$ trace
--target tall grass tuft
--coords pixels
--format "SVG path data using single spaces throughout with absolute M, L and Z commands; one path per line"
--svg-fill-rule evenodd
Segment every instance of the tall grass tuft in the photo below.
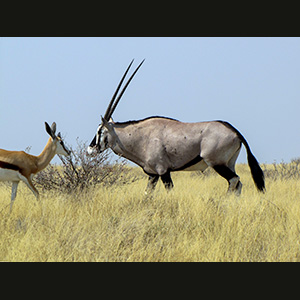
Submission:
M 237 170 L 243 184 L 243 189 L 240 198 L 226 193 L 228 182 L 212 171 L 200 176 L 194 173 L 180 172 L 173 174 L 174 189 L 168 193 L 160 181 L 152 195 L 145 197 L 144 192 L 148 179 L 139 169 L 127 167 L 126 171 L 130 184 L 101 184 L 91 185 L 82 192 L 69 193 L 67 189 L 42 190 L 39 204 L 24 184 L 20 183 L 20 190 L 14 205 L 13 212 L 9 214 L 10 189 L 5 185 L 0 185 L 0 261 L 107 261 L 111 262 L 146 261 L 156 262 L 179 261 L 242 261 L 246 262 L 277 261 L 300 261 L 300 180 L 295 177 L 282 177 L 279 181 L 276 177 L 266 176 L 267 193 L 263 194 L 257 192 L 247 165 L 239 164 Z M 295 168 L 292 164 L 286 164 L 285 168 Z M 264 167 L 272 170 L 272 164 Z

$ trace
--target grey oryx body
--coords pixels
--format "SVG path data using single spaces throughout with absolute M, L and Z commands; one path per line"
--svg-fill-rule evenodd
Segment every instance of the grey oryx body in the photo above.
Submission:
M 217 121 L 190 123 L 184 123 L 173 119 L 162 117 L 151 117 L 137 121 L 131 121 L 120 123 L 112 121 L 111 116 L 120 98 L 114 101 L 114 97 L 118 91 L 118 88 L 98 129 L 95 137 L 91 143 L 89 149 L 90 153 L 94 147 L 100 152 L 110 148 L 118 155 L 126 158 L 140 166 L 149 177 L 148 189 L 153 189 L 160 176 L 167 189 L 173 188 L 173 183 L 171 179 L 170 172 L 174 171 L 185 170 L 189 171 L 196 170 L 204 171 L 209 166 L 227 180 L 229 184 L 229 191 L 235 191 L 240 194 L 242 185 L 237 174 L 235 172 L 235 164 L 241 148 L 242 142 L 245 146 L 247 151 L 248 161 L 255 184 L 260 191 L 265 190 L 263 173 L 257 161 L 253 155 L 246 140 L 233 126 L 226 122 L 222 121 Z M 119 88 L 128 70 L 128 68 L 118 87 Z

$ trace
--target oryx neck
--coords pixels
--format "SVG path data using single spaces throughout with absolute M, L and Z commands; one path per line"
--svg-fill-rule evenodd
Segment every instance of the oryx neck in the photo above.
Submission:
M 143 166 L 143 162 L 139 157 L 138 153 L 135 152 L 137 151 L 133 151 L 132 147 L 134 147 L 134 139 L 128 139 L 128 136 L 134 138 L 133 133 L 130 129 L 128 132 L 128 125 L 125 127 L 119 124 L 115 126 L 114 125 L 114 130 L 115 136 L 114 143 L 110 147 L 114 153 L 120 156 L 128 159 L 137 164 L 141 166 Z

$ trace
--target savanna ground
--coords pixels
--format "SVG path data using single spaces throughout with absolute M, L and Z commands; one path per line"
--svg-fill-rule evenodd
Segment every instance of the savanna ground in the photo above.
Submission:
M 11 214 L 9 215 L 10 185 L 0 183 L 0 261 L 54 261 L 143 262 L 181 262 L 190 261 L 211 262 L 240 261 L 249 262 L 300 261 L 300 195 L 299 162 L 284 165 L 265 165 L 267 193 L 262 194 L 257 191 L 252 180 L 248 165 L 237 165 L 237 171 L 243 184 L 241 197 L 226 194 L 228 182 L 210 170 L 203 175 L 193 172 L 183 172 L 173 173 L 174 190 L 168 193 L 160 181 L 152 196 L 145 196 L 144 191 L 147 184 L 147 177 L 137 168 L 130 168 L 126 176 L 134 178 L 130 184 L 96 185 L 87 189 L 74 191 L 42 190 L 39 204 L 24 184 L 20 183 L 17 197 Z

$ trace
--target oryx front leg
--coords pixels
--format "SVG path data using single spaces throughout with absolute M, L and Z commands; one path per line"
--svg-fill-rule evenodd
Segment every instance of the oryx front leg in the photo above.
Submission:
M 145 192 L 146 196 L 149 192 L 152 192 L 155 188 L 159 178 L 159 175 L 158 175 L 152 174 L 154 175 L 149 175 L 149 177 L 147 187 Z
M 163 175 L 161 175 L 161 179 L 163 182 L 165 186 L 166 190 L 168 190 L 168 191 L 172 189 L 174 186 L 174 185 L 171 178 L 170 173 L 170 171 L 169 171 Z

